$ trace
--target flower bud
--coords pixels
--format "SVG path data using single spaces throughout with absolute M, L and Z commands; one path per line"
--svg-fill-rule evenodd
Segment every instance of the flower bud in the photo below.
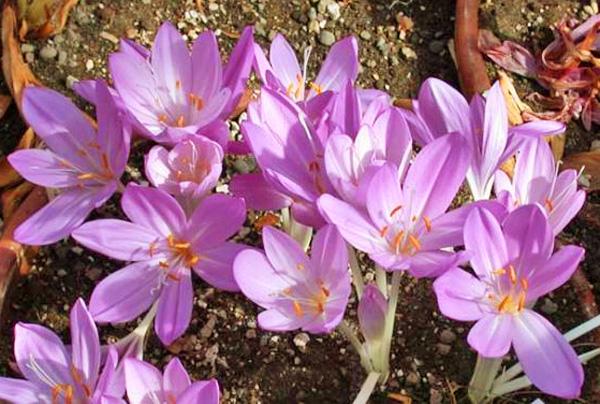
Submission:
M 369 284 L 365 288 L 358 306 L 358 319 L 362 333 L 368 343 L 372 343 L 381 339 L 384 332 L 387 309 L 388 304 L 386 299 L 377 287 L 373 284 Z

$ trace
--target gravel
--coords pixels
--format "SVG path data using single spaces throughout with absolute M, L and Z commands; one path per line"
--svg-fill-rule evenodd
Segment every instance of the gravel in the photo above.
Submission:
M 40 50 L 40 57 L 44 60 L 50 60 L 55 59 L 58 53 L 57 49 L 51 46 L 47 45 Z
M 330 46 L 334 44 L 336 40 L 335 36 L 332 32 L 327 30 L 322 30 L 319 36 L 319 39 L 320 43 L 326 46 Z

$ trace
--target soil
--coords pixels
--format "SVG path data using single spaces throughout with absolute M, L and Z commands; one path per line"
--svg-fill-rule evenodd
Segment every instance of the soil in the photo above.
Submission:
M 35 47 L 31 68 L 44 84 L 72 97 L 83 107 L 87 107 L 67 86 L 74 80 L 107 75 L 106 56 L 117 48 L 114 38 L 127 37 L 148 45 L 161 21 L 170 20 L 191 40 L 204 29 L 218 30 L 220 44 L 225 54 L 232 48 L 237 33 L 247 24 L 256 24 L 256 40 L 265 47 L 277 32 L 283 33 L 299 52 L 310 44 L 314 49 L 309 63 L 312 72 L 320 64 L 328 47 L 321 44 L 310 16 L 314 7 L 322 30 L 330 31 L 337 39 L 353 33 L 359 39 L 362 70 L 358 81 L 362 86 L 385 89 L 398 98 L 415 97 L 419 85 L 427 76 L 439 77 L 457 86 L 456 70 L 446 44 L 453 34 L 454 2 L 450 0 L 339 0 L 341 17 L 336 20 L 327 11 L 319 12 L 319 0 L 227 0 L 203 1 L 148 0 L 82 1 L 72 12 L 65 31 L 53 39 L 27 42 Z M 196 278 L 193 322 L 185 336 L 167 349 L 151 336 L 144 356 L 161 368 L 176 353 L 194 379 L 219 378 L 225 403 L 347 403 L 353 400 L 366 376 L 350 345 L 339 334 L 312 336 L 303 350 L 293 342 L 297 333 L 274 334 L 256 328 L 257 307 L 239 295 L 215 290 Z M 403 278 L 392 360 L 393 373 L 384 389 L 373 396 L 372 402 L 394 402 L 387 397 L 390 392 L 407 396 L 417 403 L 467 402 L 466 389 L 476 356 L 465 343 L 470 324 L 451 321 L 440 315 L 429 281 Z M 123 266 L 122 262 L 112 261 L 81 248 L 71 239 L 42 249 L 29 276 L 21 278 L 13 291 L 7 320 L 0 330 L 0 375 L 13 375 L 12 328 L 17 321 L 41 323 L 52 328 L 68 341 L 68 311 L 78 296 L 88 299 L 96 282 Z M 582 2 L 571 0 L 486 0 L 482 6 L 482 25 L 494 31 L 500 38 L 517 40 L 534 49 L 541 49 L 552 36 L 548 26 L 566 15 L 582 16 Z M 594 287 L 596 298 L 600 300 L 600 248 L 598 220 L 600 197 L 592 194 L 583 212 L 560 237 L 565 241 L 585 246 L 587 253 L 583 268 Z M 585 320 L 569 283 L 537 304 L 539 309 L 564 332 Z M 11 150 L 24 127 L 14 107 L 0 123 L 0 145 L 4 154 Z M 596 132 L 585 132 L 578 122 L 569 124 L 567 153 L 589 149 Z M 591 403 L 600 401 L 593 391 L 600 391 L 599 363 L 586 366 L 586 384 L 582 399 Z M 559 402 L 532 389 L 505 397 L 497 402 L 530 402 L 541 396 L 547 403 Z M 101 328 L 101 339 L 107 343 L 128 333 L 136 324 Z M 146 142 L 135 144 L 129 176 L 142 181 L 139 171 Z M 118 196 L 93 215 L 97 217 L 118 216 Z M 260 237 L 252 226 L 252 214 L 240 239 L 256 245 Z M 396 16 L 401 13 L 413 20 L 413 30 L 400 34 Z M 45 61 L 40 55 L 40 49 L 49 45 L 66 54 Z M 227 177 L 244 165 L 233 158 L 227 160 Z M 517 87 L 524 95 L 534 84 L 517 78 Z M 356 321 L 355 300 L 348 308 L 348 318 Z M 583 338 L 577 347 L 590 347 Z

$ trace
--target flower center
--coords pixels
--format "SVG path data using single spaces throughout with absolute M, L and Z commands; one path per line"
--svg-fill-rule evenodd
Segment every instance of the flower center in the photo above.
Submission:
M 189 242 L 178 240 L 171 234 L 167 238 L 168 246 L 171 251 L 175 256 L 175 259 L 180 259 L 184 262 L 186 266 L 190 267 L 196 265 L 200 259 L 200 256 L 194 253 Z
M 512 263 L 507 269 L 501 268 L 492 272 L 496 277 L 498 284 L 497 290 L 502 291 L 499 293 L 489 293 L 488 298 L 490 302 L 496 309 L 500 313 L 505 313 L 516 314 L 525 309 L 528 285 L 528 280 L 525 278 L 519 278 Z
M 420 251 L 422 246 L 417 232 L 413 231 L 415 226 L 419 223 L 420 219 L 413 215 L 408 226 L 400 220 L 391 225 L 386 225 L 381 228 L 379 232 L 379 236 L 385 239 L 388 243 L 390 250 L 397 255 L 413 255 Z M 430 232 L 432 228 L 432 224 L 429 217 L 423 215 L 421 218 L 426 231 Z M 399 205 L 390 210 L 389 217 L 393 219 L 400 213 L 404 205 Z M 393 232 L 394 227 L 399 230 Z
M 293 310 L 295 315 L 300 318 L 304 316 L 307 313 L 312 313 L 318 315 L 323 314 L 331 291 L 326 287 L 322 281 L 318 281 L 316 285 L 297 285 L 284 289 L 281 293 L 282 297 L 289 299 L 292 303 Z M 303 264 L 297 264 L 297 270 L 303 270 L 304 268 Z

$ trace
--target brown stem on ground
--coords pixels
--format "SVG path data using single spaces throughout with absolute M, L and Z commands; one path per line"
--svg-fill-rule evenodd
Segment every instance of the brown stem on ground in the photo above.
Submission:
M 0 318 L 2 315 L 7 293 L 14 278 L 19 272 L 26 270 L 27 264 L 25 257 L 27 253 L 26 248 L 14 240 L 14 230 L 22 223 L 36 212 L 47 203 L 47 195 L 44 187 L 34 186 L 30 193 L 25 197 L 23 201 L 10 217 L 5 217 L 4 229 L 0 238 Z
M 487 74 L 483 57 L 478 47 L 479 26 L 478 24 L 479 0 L 457 0 L 456 5 L 455 38 L 455 47 L 459 80 L 464 95 L 469 99 L 474 95 L 482 92 L 490 88 L 491 84 Z

